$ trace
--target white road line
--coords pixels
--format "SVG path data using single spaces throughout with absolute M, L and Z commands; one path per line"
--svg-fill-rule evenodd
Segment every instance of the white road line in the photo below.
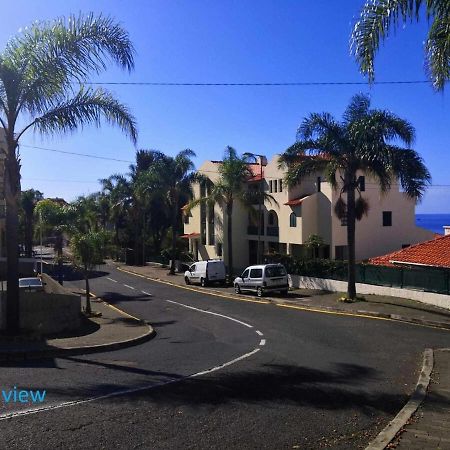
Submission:
M 238 320 L 234 318 L 228 316 L 213 312 L 197 308 L 170 300 L 166 300 L 167 302 L 175 304 L 183 307 L 201 312 L 207 314 L 209 314 L 225 318 L 238 323 L 245 326 L 249 328 L 253 328 L 253 326 L 244 322 Z
M 135 288 L 126 284 L 122 285 L 130 289 L 135 290 Z
M 189 375 L 150 385 L 146 385 L 141 387 L 120 390 L 96 397 L 65 402 L 39 407 L 31 408 L 24 410 L 8 413 L 0 414 L 0 421 L 54 410 L 69 407 L 76 406 L 92 402 L 149 390 L 166 385 L 183 381 L 192 378 L 212 373 L 250 357 L 260 351 L 260 348 L 256 348 L 251 351 L 236 358 L 217 366 Z M 253 326 L 228 316 L 200 309 L 170 300 L 166 301 L 192 310 L 225 318 L 245 326 L 249 328 L 253 328 Z M 259 345 L 261 346 L 265 345 L 266 340 L 262 339 Z M 132 286 L 124 285 L 125 286 L 135 290 Z M 260 335 L 263 334 L 259 331 L 255 331 Z
M 256 329 L 256 333 L 261 336 L 263 336 L 263 333 L 261 331 L 257 330 Z
M 108 277 L 105 279 L 107 279 L 115 283 L 119 282 L 118 281 Z
M 142 293 L 149 296 L 153 296 L 153 295 L 145 291 L 141 291 Z

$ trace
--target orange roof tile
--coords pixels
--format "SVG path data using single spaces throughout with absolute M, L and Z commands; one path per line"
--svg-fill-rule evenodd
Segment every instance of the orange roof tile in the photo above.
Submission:
M 200 233 L 197 233 L 193 232 L 195 233 L 185 234 L 181 235 L 180 238 L 195 238 L 200 236 Z
M 434 239 L 413 245 L 409 247 L 393 252 L 389 254 L 369 259 L 369 263 L 376 265 L 392 266 L 400 264 L 422 265 L 435 267 L 450 268 L 450 235 L 444 235 L 446 236 L 435 237 Z
M 296 206 L 301 204 L 305 199 L 309 197 L 309 195 L 301 197 L 294 199 L 292 199 L 285 203 L 283 204 L 285 205 L 292 206 Z

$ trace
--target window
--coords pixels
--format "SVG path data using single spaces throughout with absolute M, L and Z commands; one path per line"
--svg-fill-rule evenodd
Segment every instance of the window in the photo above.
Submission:
M 249 274 L 249 269 L 246 269 L 243 273 L 241 277 L 242 278 L 248 278 Z
M 223 255 L 223 244 L 221 243 L 217 243 L 217 256 L 222 257 Z
M 273 183 L 271 179 L 269 182 L 269 192 L 272 193 L 273 191 Z
M 296 227 L 297 225 L 297 217 L 293 211 L 290 215 L 290 227 Z
M 191 272 L 195 272 L 196 268 L 196 265 L 195 264 L 191 266 L 190 269 Z
M 258 269 L 251 269 L 250 272 L 250 278 L 262 278 L 262 274 L 263 270 L 260 268 Z
M 341 246 L 335 246 L 335 259 L 338 260 L 346 260 L 348 257 L 348 247 L 344 245 L 339 245 Z
M 392 211 L 383 211 L 382 216 L 383 226 L 392 226 Z
M 271 212 L 273 211 L 269 212 L 268 219 L 268 225 L 270 226 L 274 226 L 275 224 L 275 217 L 273 212 Z
M 365 191 L 365 178 L 364 176 L 360 176 L 358 179 L 358 185 L 359 189 L 361 192 Z
M 282 184 L 282 179 L 280 179 L 279 182 L 279 192 L 282 192 L 283 187 Z
M 277 181 L 279 180 L 273 180 L 274 191 L 276 194 L 277 190 Z
M 286 275 L 286 271 L 284 267 L 282 266 L 269 266 L 265 268 L 265 275 L 270 278 L 275 277 L 285 276 Z
M 321 192 L 321 177 L 319 177 L 321 176 L 317 177 L 317 182 L 316 180 L 317 186 L 317 192 Z
M 184 214 L 184 224 L 189 224 L 189 214 Z

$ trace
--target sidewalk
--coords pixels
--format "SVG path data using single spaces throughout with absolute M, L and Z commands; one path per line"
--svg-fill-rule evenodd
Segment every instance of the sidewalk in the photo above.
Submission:
M 392 442 L 391 448 L 396 448 L 412 450 L 433 449 L 440 449 L 438 450 L 450 449 L 450 349 L 438 350 L 434 352 L 434 368 L 427 396 L 425 400 L 414 415 L 408 425 L 404 428 L 404 432 L 400 434 L 398 438 Z
M 402 321 L 450 329 L 450 309 L 445 309 L 408 299 L 394 297 L 373 295 L 365 295 L 364 300 L 351 303 L 337 301 L 341 294 L 322 291 L 303 289 L 297 289 L 289 292 L 288 296 L 265 296 L 261 301 L 299 309 L 316 310 L 346 314 L 352 314 L 365 315 Z M 137 266 L 127 266 L 110 262 L 120 269 L 156 280 L 180 286 L 186 288 L 183 274 L 168 275 L 169 269 L 155 265 Z M 256 296 L 249 294 L 236 295 L 231 287 L 212 286 L 205 288 L 191 285 L 187 288 L 243 300 L 248 299 L 259 300 Z
M 5 337 L 0 337 L 0 361 L 58 356 L 72 354 L 82 354 L 115 350 L 121 348 L 132 346 L 150 339 L 154 336 L 154 331 L 151 326 L 100 300 L 92 299 L 92 310 L 101 313 L 101 317 L 85 319 L 83 327 L 70 335 L 56 338 L 50 338 L 42 341 L 12 340 Z

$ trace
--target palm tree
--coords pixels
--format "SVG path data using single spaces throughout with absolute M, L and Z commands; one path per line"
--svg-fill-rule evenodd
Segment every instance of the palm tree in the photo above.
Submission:
M 39 191 L 34 189 L 30 189 L 21 192 L 21 207 L 23 211 L 24 227 L 25 241 L 24 239 L 25 247 L 25 254 L 28 258 L 32 257 L 33 249 L 34 221 L 34 213 L 35 207 L 39 200 L 43 200 L 43 194 Z
M 170 274 L 175 274 L 175 262 L 177 250 L 177 242 L 179 225 L 181 221 L 181 202 L 184 200 L 188 201 L 193 197 L 192 184 L 204 179 L 202 176 L 194 172 L 195 166 L 191 159 L 197 155 L 190 149 L 185 149 L 173 157 L 164 155 L 150 168 L 146 181 L 147 185 L 147 191 L 153 191 L 155 195 L 160 195 L 164 197 L 167 208 L 170 212 L 171 232 L 171 259 Z
M 362 73 L 367 74 L 371 83 L 374 79 L 374 63 L 375 53 L 379 50 L 380 42 L 388 37 L 391 29 L 396 29 L 408 20 L 419 20 L 424 12 L 430 25 L 425 46 L 426 56 L 426 67 L 434 87 L 438 90 L 443 90 L 445 83 L 450 77 L 449 63 L 450 57 L 450 48 L 448 44 L 450 37 L 449 19 L 450 15 L 450 3 L 446 0 L 396 0 L 366 0 L 359 19 L 354 28 L 351 37 L 351 50 L 355 57 Z
M 240 204 L 252 214 L 257 214 L 253 206 L 255 202 L 255 197 L 263 194 L 263 200 L 267 200 L 276 202 L 272 196 L 264 192 L 255 191 L 251 192 L 246 189 L 246 181 L 253 176 L 249 166 L 248 159 L 244 156 L 239 156 L 236 150 L 232 146 L 227 146 L 223 159 L 219 166 L 219 172 L 220 176 L 217 182 L 211 185 L 210 193 L 204 197 L 191 201 L 188 206 L 189 210 L 203 202 L 212 205 L 216 203 L 220 205 L 225 212 L 227 220 L 227 262 L 229 278 L 232 279 L 233 273 L 233 248 L 232 239 L 233 209 L 236 201 Z
M 130 70 L 134 67 L 133 58 L 134 50 L 126 31 L 111 19 L 101 16 L 96 17 L 92 14 L 87 16 L 69 17 L 67 21 L 60 19 L 53 22 L 35 23 L 18 36 L 11 39 L 0 56 L 0 124 L 4 129 L 6 145 L 5 174 L 7 257 L 7 279 L 8 283 L 7 300 L 7 327 L 10 332 L 17 332 L 19 327 L 18 248 L 18 206 L 20 198 L 20 159 L 18 153 L 20 140 L 24 133 L 31 129 L 45 135 L 70 132 L 91 123 L 99 126 L 102 118 L 111 124 L 118 125 L 135 143 L 137 134 L 135 122 L 128 109 L 117 101 L 112 94 L 102 89 L 94 89 L 83 85 L 91 71 L 96 74 L 106 69 L 110 62 L 116 63 L 122 68 Z
M 415 131 L 410 123 L 385 110 L 370 109 L 370 100 L 368 96 L 360 94 L 353 97 L 344 114 L 342 122 L 337 122 L 329 113 L 314 113 L 304 119 L 297 132 L 297 142 L 280 157 L 280 164 L 288 167 L 286 182 L 292 187 L 306 176 L 316 173 L 325 173 L 327 180 L 335 190 L 340 189 L 340 198 L 336 204 L 335 211 L 339 218 L 347 218 L 348 270 L 348 297 L 353 300 L 356 296 L 355 279 L 355 224 L 368 210 L 368 204 L 361 194 L 357 172 L 361 171 L 376 179 L 382 192 L 386 192 L 390 189 L 392 182 L 399 180 L 407 196 L 420 200 L 431 177 L 420 156 L 410 147 L 414 141 Z M 395 145 L 397 141 L 404 142 L 406 148 Z M 341 197 L 346 193 L 346 203 Z M 355 199 L 358 192 L 359 198 Z

